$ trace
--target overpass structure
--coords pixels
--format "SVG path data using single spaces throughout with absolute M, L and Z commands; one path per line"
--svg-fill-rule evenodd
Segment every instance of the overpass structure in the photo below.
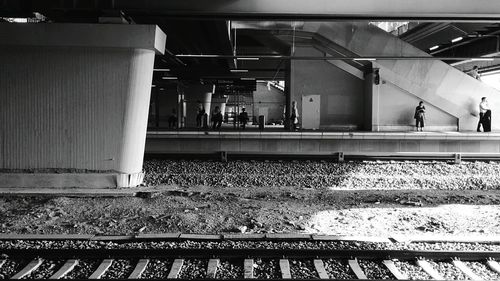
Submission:
M 237 92 L 237 101 L 246 100 L 256 115 L 284 115 L 284 126 L 288 129 L 292 100 L 297 102 L 302 128 L 326 131 L 350 130 L 370 133 L 369 144 L 362 144 L 363 136 L 356 136 L 356 146 L 345 134 L 327 136 L 291 132 L 283 136 L 282 143 L 294 143 L 298 137 L 301 145 L 283 145 L 281 152 L 351 150 L 376 150 L 383 153 L 409 149 L 405 143 L 378 145 L 380 137 L 405 139 L 407 135 L 381 135 L 373 138 L 374 132 L 405 131 L 412 129 L 414 108 L 419 101 L 426 102 L 428 113 L 427 129 L 444 132 L 440 141 L 425 135 L 410 138 L 419 152 L 465 152 L 500 153 L 500 148 L 494 141 L 495 136 L 467 134 L 449 139 L 449 132 L 476 131 L 479 98 L 487 96 L 493 108 L 500 108 L 500 92 L 463 73 L 476 64 L 483 73 L 500 70 L 500 7 L 496 0 L 483 0 L 480 5 L 472 1 L 452 0 L 433 1 L 369 0 L 316 0 L 310 1 L 286 0 L 142 1 L 120 0 L 106 1 L 76 0 L 70 1 L 0 0 L 0 109 L 0 167 L 3 186 L 29 186 L 38 181 L 48 186 L 130 187 L 142 183 L 142 164 L 144 151 L 168 152 L 223 150 L 272 152 L 277 145 L 276 138 L 265 134 L 246 134 L 229 137 L 222 132 L 216 136 L 189 132 L 189 126 L 196 126 L 199 106 L 203 107 L 209 116 L 214 107 L 227 108 Z M 258 85 L 260 81 L 284 81 L 284 89 L 274 90 L 275 98 L 272 102 L 252 99 L 247 92 L 257 91 L 264 100 L 266 89 Z M 155 133 L 172 113 L 186 131 L 164 135 Z M 403 21 L 405 30 L 389 33 L 372 24 L 379 21 Z M 500 130 L 500 118 L 493 117 L 493 130 Z M 153 138 L 146 144 L 147 126 Z

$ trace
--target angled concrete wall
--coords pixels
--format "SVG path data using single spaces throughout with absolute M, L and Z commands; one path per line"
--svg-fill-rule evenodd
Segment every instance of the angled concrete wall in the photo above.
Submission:
M 124 25 L 56 24 L 0 24 L 0 38 L 9 39 L 0 41 L 0 130 L 2 137 L 0 169 L 44 169 L 63 168 L 108 171 L 127 174 L 134 174 L 142 172 L 142 167 L 152 76 L 155 52 L 163 52 L 165 36 L 156 26 Z
M 488 97 L 493 111 L 492 126 L 494 130 L 500 130 L 500 118 L 495 118 L 495 109 L 500 109 L 500 92 L 482 83 L 441 61 L 433 60 L 378 60 L 372 65 L 380 69 L 381 81 L 385 81 L 400 89 L 402 96 L 410 94 L 438 108 L 444 112 L 458 119 L 460 130 L 474 130 L 477 123 L 478 105 L 482 96 Z M 362 23 L 329 22 L 325 23 L 306 22 L 302 28 L 307 31 L 317 33 L 337 44 L 361 56 L 429 56 L 428 54 L 366 22 Z M 385 124 L 373 124 L 374 129 Z
M 300 118 L 300 121 L 305 114 L 312 114 L 307 112 L 302 112 L 302 96 L 313 95 L 320 95 L 321 100 L 320 113 L 320 129 L 348 129 L 355 130 L 364 128 L 364 106 L 365 101 L 364 86 L 364 81 L 359 77 L 348 72 L 336 65 L 322 60 L 293 60 L 291 72 L 291 99 L 297 101 Z M 296 47 L 295 56 L 322 56 L 321 52 L 311 47 Z
M 283 118 L 285 102 L 285 94 L 281 91 L 272 86 L 268 89 L 266 82 L 257 82 L 256 89 L 253 95 L 254 104 L 253 108 L 254 112 L 253 116 L 265 115 L 266 122 L 280 122 Z

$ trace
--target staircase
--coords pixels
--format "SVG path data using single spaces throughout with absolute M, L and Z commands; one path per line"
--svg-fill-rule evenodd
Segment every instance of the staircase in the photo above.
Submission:
M 478 104 L 483 96 L 487 96 L 493 112 L 492 126 L 493 130 L 500 130 L 500 118 L 495 118 L 495 109 L 500 109 L 500 92 L 439 60 L 399 60 L 378 60 L 373 62 L 373 68 L 379 68 L 382 84 L 387 83 L 400 90 L 403 94 L 410 94 L 458 119 L 458 129 L 463 130 L 475 130 L 477 124 Z M 383 56 L 397 57 L 412 56 L 431 57 L 427 53 L 396 37 L 376 27 L 363 22 L 359 23 L 331 22 L 320 23 L 316 22 L 304 22 L 303 31 L 315 33 L 348 50 L 362 57 Z

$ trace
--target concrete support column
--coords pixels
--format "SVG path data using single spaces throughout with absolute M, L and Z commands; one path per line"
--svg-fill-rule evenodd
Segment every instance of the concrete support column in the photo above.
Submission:
M 228 100 L 228 96 L 222 96 L 220 97 L 212 97 L 211 104 L 212 110 L 217 106 L 219 106 L 222 115 L 224 116 L 225 110 L 226 108 L 226 104 Z M 210 116 L 211 114 L 213 112 L 210 112 Z
M 166 38 L 165 34 L 155 26 L 133 25 L 59 24 L 0 24 L 0 38 L 9 38 L 0 42 L 0 130 L 3 134 L 0 169 L 32 169 L 37 170 L 66 169 L 74 173 L 52 175 L 45 174 L 42 182 L 36 180 L 20 182 L 10 181 L 9 185 L 13 187 L 24 185 L 56 187 L 61 186 L 100 187 L 133 186 L 142 182 L 142 167 L 155 52 L 163 52 Z M 80 170 L 100 172 L 92 176 L 88 173 L 76 176 Z
M 186 112 L 186 127 L 191 128 L 196 127 L 196 117 L 198 113 L 198 108 L 203 107 L 208 116 L 210 113 L 211 108 L 212 90 L 212 85 L 189 85 L 185 90 Z
M 284 126 L 285 130 L 290 130 L 291 103 L 292 103 L 291 97 L 292 95 L 292 73 L 291 75 L 292 69 L 292 63 L 289 59 L 288 61 L 284 63 L 286 64 L 285 69 L 285 85 L 284 89 L 285 97 L 285 109 Z

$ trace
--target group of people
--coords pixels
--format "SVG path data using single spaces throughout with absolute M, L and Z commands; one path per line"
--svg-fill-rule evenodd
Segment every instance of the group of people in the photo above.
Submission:
M 486 97 L 482 97 L 479 107 L 479 121 L 477 127 L 477 132 L 481 132 L 481 127 L 484 132 L 491 132 L 491 111 Z M 415 126 L 417 131 L 423 131 L 426 119 L 426 109 L 423 101 L 420 101 L 414 112 Z M 294 131 L 298 130 L 299 116 L 296 101 L 292 101 L 292 105 L 289 119 L 290 123 L 290 129 Z M 223 121 L 223 116 L 219 106 L 217 106 L 213 109 L 211 120 L 213 130 L 220 129 Z M 203 107 L 200 107 L 197 114 L 196 119 L 197 127 L 206 129 L 208 126 L 208 115 Z M 249 119 L 248 114 L 243 107 L 238 117 L 241 128 L 245 129 Z M 168 119 L 168 124 L 169 128 L 177 128 L 177 114 L 175 109 L 173 109 L 172 113 Z
M 216 130 L 221 128 L 224 119 L 223 115 L 219 106 L 215 106 L 214 110 L 212 112 L 211 119 L 212 129 Z M 204 107 L 200 107 L 197 114 L 196 119 L 197 128 L 201 128 L 206 129 L 208 128 L 208 115 L 205 110 Z M 241 128 L 245 129 L 249 119 L 248 114 L 245 108 L 243 108 L 238 116 Z
M 481 132 L 481 126 L 484 132 L 491 132 L 491 110 L 488 104 L 487 98 L 483 96 L 479 105 L 479 121 L 477 127 L 477 132 Z M 414 118 L 416 121 L 416 131 L 423 131 L 425 121 L 425 117 L 426 109 L 424 105 L 423 101 L 420 101 L 418 106 L 415 109 Z

